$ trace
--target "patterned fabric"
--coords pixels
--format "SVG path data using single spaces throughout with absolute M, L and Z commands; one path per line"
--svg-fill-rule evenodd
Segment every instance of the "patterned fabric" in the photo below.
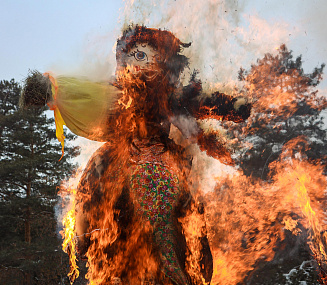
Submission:
M 171 173 L 167 167 L 159 164 L 147 163 L 144 164 L 134 165 L 132 169 L 131 186 L 134 198 L 138 205 L 137 211 L 146 219 L 149 220 L 154 230 L 154 238 L 156 243 L 160 250 L 162 271 L 177 284 L 184 285 L 189 283 L 186 276 L 179 263 L 175 249 L 177 245 L 175 233 L 176 231 L 173 221 L 173 212 L 177 204 L 180 192 L 179 183 L 177 175 Z

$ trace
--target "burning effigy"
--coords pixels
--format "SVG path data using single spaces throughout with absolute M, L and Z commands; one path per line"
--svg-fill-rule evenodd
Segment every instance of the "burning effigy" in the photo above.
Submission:
M 283 142 L 278 150 L 279 158 L 270 164 L 268 157 L 258 179 L 236 168 L 232 176 L 217 179 L 214 189 L 207 193 L 192 190 L 192 153 L 172 135 L 172 128 L 177 129 L 180 136 L 190 144 L 196 144 L 201 151 L 227 165 L 235 166 L 240 156 L 246 157 L 256 147 L 248 141 L 264 127 L 267 133 L 285 130 L 285 122 L 298 112 L 299 105 L 319 110 L 327 106 L 325 99 L 318 100 L 315 92 L 311 92 L 309 87 L 319 82 L 323 67 L 310 77 L 305 75 L 290 58 L 290 53 L 282 45 L 277 56 L 268 55 L 248 72 L 241 70 L 239 77 L 247 83 L 236 97 L 217 92 L 207 95 L 195 70 L 191 75 L 189 82 L 183 86 L 180 77 L 190 60 L 183 54 L 183 49 L 191 48 L 191 44 L 183 42 L 167 30 L 153 29 L 138 25 L 129 27 L 117 41 L 116 52 L 117 65 L 115 79 L 110 82 L 93 82 L 84 78 L 56 76 L 34 72 L 27 80 L 23 96 L 26 105 L 48 105 L 55 113 L 57 138 L 64 145 L 63 124 L 76 134 L 96 141 L 106 142 L 91 157 L 76 187 L 71 190 L 71 205 L 63 220 L 63 248 L 70 256 L 71 270 L 69 274 L 72 284 L 79 274 L 76 258 L 86 260 L 88 269 L 86 277 L 92 284 L 242 284 L 260 264 L 273 260 L 278 248 L 282 248 L 289 232 L 295 237 L 304 231 L 312 254 L 316 261 L 321 285 L 326 283 L 326 229 L 324 207 L 326 183 L 323 167 L 316 161 L 304 159 L 307 140 L 302 136 Z M 205 129 L 199 122 L 208 119 L 217 120 L 229 130 L 231 143 L 225 143 L 218 131 Z M 244 153 L 232 147 L 231 142 L 238 145 L 248 144 Z M 262 179 L 265 169 L 269 169 L 269 177 Z

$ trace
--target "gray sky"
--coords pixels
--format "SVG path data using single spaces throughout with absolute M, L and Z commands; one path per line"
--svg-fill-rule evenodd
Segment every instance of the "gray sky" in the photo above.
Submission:
M 171 30 L 184 40 L 193 40 L 194 58 L 200 57 L 200 62 L 195 60 L 198 68 L 207 61 L 214 62 L 209 55 L 216 59 L 217 68 L 221 69 L 220 63 L 225 67 L 227 62 L 232 62 L 236 69 L 245 62 L 239 59 L 241 53 L 248 54 L 249 58 L 248 66 L 259 56 L 265 52 L 270 52 L 269 48 L 286 41 L 290 49 L 294 50 L 294 55 L 303 55 L 305 71 L 311 72 L 314 67 L 327 61 L 327 33 L 325 29 L 325 17 L 327 10 L 327 0 L 233 0 L 227 1 L 164 0 L 160 1 L 150 0 L 46 0 L 0 0 L 1 5 L 0 18 L 0 36 L 1 40 L 0 53 L 0 79 L 9 79 L 14 78 L 19 81 L 25 77 L 29 69 L 36 69 L 42 72 L 50 70 L 61 73 L 70 72 L 96 74 L 108 68 L 103 62 L 114 64 L 113 46 L 121 31 L 124 21 L 142 22 L 149 26 L 167 28 Z M 240 41 L 243 49 L 227 48 L 228 58 L 224 63 L 226 57 L 222 46 L 213 54 L 211 45 L 206 52 L 196 45 L 202 38 L 207 40 L 204 29 L 198 28 L 198 35 L 195 29 L 208 21 L 208 39 L 213 37 L 214 32 L 218 41 L 231 39 L 230 34 L 235 33 Z M 224 8 L 216 10 L 220 21 L 210 22 L 207 16 L 208 10 L 215 6 Z M 210 79 L 227 80 L 216 75 Z M 220 35 L 222 24 L 227 31 Z M 180 26 L 190 31 L 181 33 Z M 227 27 L 225 21 L 234 22 Z M 321 87 L 326 88 L 325 79 Z M 192 6 L 199 6 L 192 10 Z M 115 68 L 111 66 L 111 72 Z
M 122 0 L 83 0 L 79 1 L 69 0 L 0 0 L 1 5 L 0 14 L 0 36 L 1 40 L 0 53 L 0 79 L 4 79 L 8 80 L 14 78 L 19 81 L 25 77 L 29 69 L 36 69 L 43 72 L 58 66 L 66 69 L 81 61 L 88 43 L 94 35 L 100 35 L 109 34 L 118 27 L 119 10 L 123 5 Z

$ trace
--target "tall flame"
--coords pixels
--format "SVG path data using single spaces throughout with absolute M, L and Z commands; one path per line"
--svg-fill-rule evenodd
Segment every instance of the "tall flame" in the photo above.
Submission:
M 61 234 L 63 239 L 62 248 L 64 252 L 68 253 L 69 256 L 70 270 L 68 274 L 71 284 L 75 281 L 75 279 L 79 277 L 79 272 L 78 267 L 76 261 L 77 261 L 76 256 L 77 251 L 76 250 L 76 232 L 75 234 L 76 224 L 75 209 L 76 203 L 75 199 L 76 193 L 76 189 L 69 189 L 68 194 L 70 197 L 70 202 L 69 209 L 64 217 L 62 221 L 63 227 Z

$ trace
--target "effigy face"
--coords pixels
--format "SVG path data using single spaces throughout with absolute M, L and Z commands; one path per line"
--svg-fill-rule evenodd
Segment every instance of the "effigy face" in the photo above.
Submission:
M 134 47 L 130 49 L 126 55 L 125 62 L 129 71 L 134 75 L 138 77 L 144 75 L 147 81 L 151 81 L 157 78 L 158 75 L 162 73 L 162 70 L 159 65 L 161 58 L 160 53 L 154 48 L 147 43 L 136 43 Z

